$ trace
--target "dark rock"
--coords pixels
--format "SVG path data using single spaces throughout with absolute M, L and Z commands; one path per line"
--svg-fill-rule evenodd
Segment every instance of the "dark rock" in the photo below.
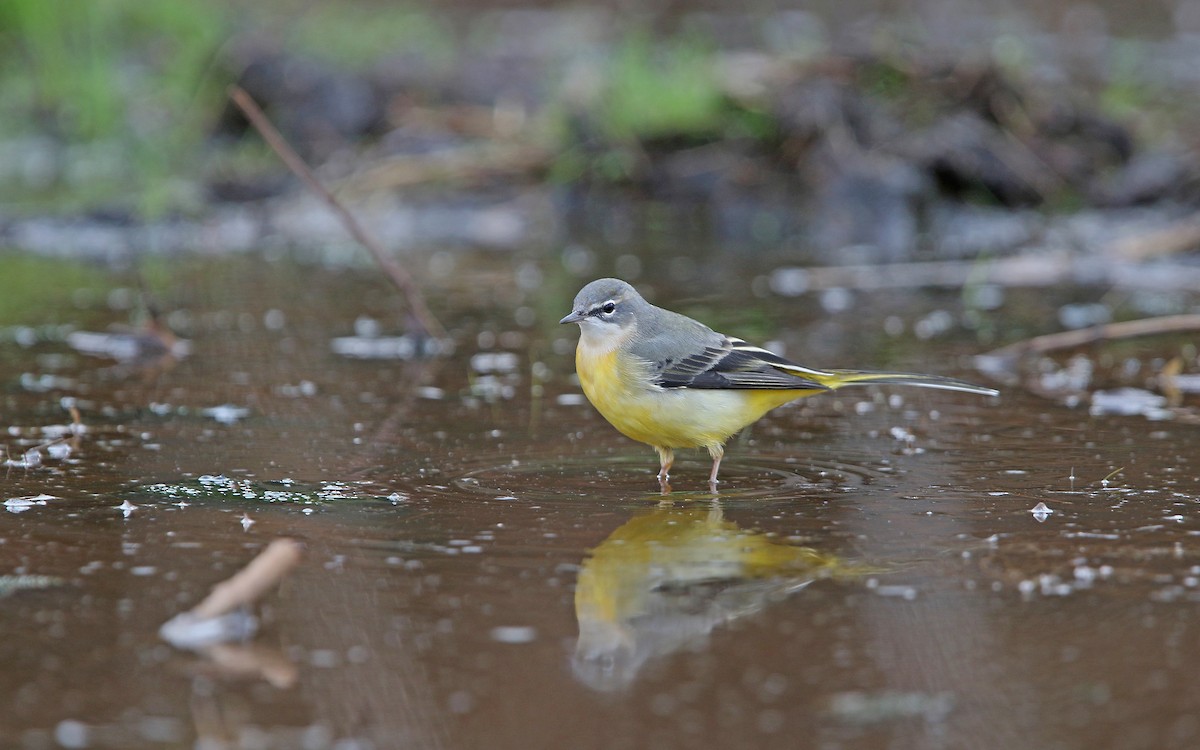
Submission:
M 259 105 L 298 151 L 307 156 L 324 157 L 353 140 L 376 132 L 383 123 L 385 106 L 382 96 L 367 78 L 335 69 L 316 61 L 304 58 L 265 54 L 254 58 L 245 65 L 236 81 Z M 219 121 L 218 131 L 239 134 L 249 126 L 242 114 L 230 105 Z
M 216 178 L 210 180 L 205 186 L 207 195 L 210 200 L 217 202 L 237 203 L 263 200 L 282 194 L 290 184 L 290 176 L 285 173 L 279 172 L 268 176 Z
M 1097 156 L 1111 162 L 1124 162 L 1134 154 L 1134 144 L 1132 135 L 1126 127 L 1094 111 L 1085 109 L 1075 105 L 1059 102 L 1038 118 L 1036 125 L 1040 134 L 1044 137 L 1057 140 L 1068 138 L 1078 138 L 1092 145 L 1097 151 Z
M 1025 206 L 1038 204 L 1063 187 L 1060 179 L 1027 147 L 976 113 L 964 111 L 941 119 L 926 129 L 912 134 L 898 144 L 895 153 L 910 159 L 935 179 L 943 190 L 955 197 L 988 197 L 1004 206 Z
M 1030 107 L 1028 99 L 1022 88 L 993 65 L 988 65 L 980 68 L 965 70 L 961 67 L 956 67 L 948 72 L 947 79 L 954 82 L 961 89 L 962 103 L 958 106 L 975 111 L 988 121 L 1003 128 L 1012 118 L 1014 112 L 1027 112 Z
M 1074 104 L 1059 102 L 1037 116 L 1034 122 L 1035 133 L 1029 138 L 1031 147 L 1045 163 L 1048 169 L 1085 196 L 1093 195 L 1097 176 L 1124 165 L 1134 153 L 1133 137 L 1125 127 L 1097 113 Z
M 900 119 L 885 111 L 882 102 L 870 99 L 851 86 L 829 78 L 822 77 L 800 82 L 781 92 L 774 112 L 783 136 L 795 142 L 810 142 L 822 136 L 835 132 L 846 134 L 857 144 L 865 148 L 871 148 L 903 134 L 903 125 Z
M 1138 155 L 1098 184 L 1090 192 L 1089 197 L 1093 203 L 1106 207 L 1124 207 L 1146 204 L 1165 199 L 1186 199 L 1195 196 L 1200 185 L 1200 166 L 1192 155 L 1166 151 L 1150 151 Z

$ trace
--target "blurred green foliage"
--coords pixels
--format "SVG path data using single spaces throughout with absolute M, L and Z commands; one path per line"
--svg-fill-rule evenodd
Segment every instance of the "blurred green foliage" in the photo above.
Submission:
M 347 70 L 368 70 L 379 61 L 398 54 L 414 57 L 432 65 L 443 66 L 451 64 L 455 54 L 456 44 L 453 34 L 444 22 L 427 12 L 403 5 L 367 6 L 342 3 L 329 3 L 313 6 L 295 18 L 286 33 L 288 47 L 305 52 Z
M 102 299 L 112 286 L 111 280 L 104 271 L 77 260 L 60 260 L 17 254 L 0 253 L 0 326 L 20 324 L 33 320 L 48 324 L 78 320 L 80 315 L 75 302 L 82 297 Z
M 425 75 L 452 70 L 459 56 L 503 30 L 490 27 L 491 14 L 481 13 L 457 31 L 444 15 L 409 4 L 209 1 L 79 0 L 4 0 L 0 5 L 0 143 L 1 200 L 12 210 L 86 211 L 100 208 L 149 216 L 204 208 L 204 177 L 258 175 L 278 165 L 256 138 L 215 144 L 208 137 L 224 107 L 225 89 L 237 77 L 230 49 L 259 31 L 268 32 L 257 44 L 291 55 L 312 57 L 344 70 L 369 74 L 382 61 L 399 54 L 416 62 Z M 682 146 L 729 137 L 770 137 L 770 118 L 730 104 L 718 86 L 714 44 L 696 33 L 661 37 L 639 28 L 620 37 L 590 74 L 594 86 L 582 97 L 565 81 L 531 117 L 529 132 L 562 156 L 552 175 L 566 181 L 584 177 L 617 183 L 637 175 L 647 149 L 655 144 Z
M 34 203 L 46 198 L 70 208 L 133 198 L 138 208 L 151 215 L 179 203 L 170 179 L 182 164 L 193 159 L 225 85 L 213 64 L 228 27 L 223 4 L 175 1 L 105 0 L 78 3 L 73 0 L 6 0 L 0 4 L 0 124 L 9 136 L 35 137 L 54 158 L 33 180 L 44 195 L 26 185 L 19 195 L 2 195 L 11 202 Z
M 695 38 L 651 39 L 648 33 L 638 32 L 627 37 L 617 49 L 607 72 L 607 89 L 600 108 L 602 126 L 609 136 L 617 139 L 632 137 L 644 140 L 666 137 L 713 137 L 719 134 L 723 123 L 724 99 L 715 79 L 714 56 L 711 46 Z
M 1108 52 L 1108 76 L 1099 94 L 1099 105 L 1106 114 L 1121 121 L 1134 121 L 1139 123 L 1143 137 L 1166 138 L 1172 129 L 1170 123 L 1172 116 L 1182 103 L 1172 96 L 1169 89 L 1147 72 L 1147 63 L 1150 53 L 1144 44 L 1134 40 L 1115 40 Z
M 65 213 L 101 209 L 147 217 L 206 208 L 205 184 L 269 181 L 284 169 L 255 135 L 210 139 L 226 107 L 224 90 L 238 75 L 237 66 L 266 58 L 320 60 L 320 65 L 362 74 L 373 91 L 397 95 L 377 111 L 402 111 L 406 94 L 396 86 L 429 84 L 421 105 L 454 105 L 456 95 L 473 103 L 487 98 L 486 86 L 509 86 L 506 67 L 480 74 L 473 67 L 523 65 L 502 14 L 418 5 L 419 0 L 334 2 L 303 0 L 0 0 L 0 200 L 8 211 L 56 209 Z M 727 93 L 720 80 L 718 44 L 700 28 L 661 34 L 635 20 L 592 35 L 578 49 L 565 43 L 543 58 L 546 70 L 513 72 L 512 97 L 522 109 L 520 132 L 501 135 L 541 146 L 555 155 L 551 180 L 621 182 L 651 177 L 656 155 L 725 139 L 751 140 L 768 152 L 786 139 L 771 102 Z M 963 106 L 963 94 L 931 80 L 922 67 L 908 65 L 905 41 L 880 30 L 875 36 L 880 52 L 848 66 L 856 78 L 847 85 L 914 131 Z M 1114 43 L 1101 103 L 1108 114 L 1152 126 L 1165 94 L 1145 80 L 1145 49 L 1131 43 Z M 1032 64 L 1029 42 L 1013 34 L 999 38 L 989 51 L 998 66 L 1017 77 Z M 309 117 L 303 106 L 285 98 L 272 115 L 286 128 L 286 116 Z M 266 84 L 285 90 L 284 73 Z M 808 41 L 803 49 L 824 49 L 818 41 Z M 478 76 L 465 87 L 460 79 Z
M 598 63 L 580 93 L 570 80 L 560 83 L 557 101 L 551 103 L 543 115 L 556 142 L 559 156 L 551 172 L 552 180 L 569 181 L 585 177 L 603 182 L 620 182 L 635 176 L 645 164 L 646 149 L 687 147 L 726 138 L 766 139 L 774 135 L 775 125 L 770 117 L 729 101 L 717 77 L 717 56 L 714 44 L 695 33 L 656 37 L 644 30 L 634 30 L 618 40 L 606 62 Z

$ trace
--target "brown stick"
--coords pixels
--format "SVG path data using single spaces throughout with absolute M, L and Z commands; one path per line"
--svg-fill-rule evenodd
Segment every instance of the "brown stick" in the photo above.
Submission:
M 297 541 L 286 538 L 278 538 L 273 541 L 256 557 L 235 575 L 215 585 L 210 594 L 188 614 L 199 620 L 218 617 L 238 607 L 254 602 L 279 581 L 301 560 L 303 546 Z
M 1040 336 L 1008 345 L 985 353 L 982 357 L 1002 359 L 1079 347 L 1096 342 L 1175 332 L 1200 330 L 1200 314 L 1181 314 L 1113 323 Z
M 1139 261 L 1162 256 L 1179 254 L 1195 249 L 1200 243 L 1200 221 L 1193 216 L 1165 227 L 1113 242 L 1106 249 L 1106 255 L 1129 261 Z
M 308 166 L 273 125 L 250 95 L 237 85 L 229 88 L 230 97 L 268 144 L 288 167 L 295 174 L 334 211 L 343 225 L 356 241 L 366 248 L 389 279 L 405 297 L 411 310 L 428 334 L 438 339 L 447 338 L 446 330 L 428 308 L 420 291 L 409 273 L 390 256 L 374 238 L 370 236 L 354 216 L 317 178 Z

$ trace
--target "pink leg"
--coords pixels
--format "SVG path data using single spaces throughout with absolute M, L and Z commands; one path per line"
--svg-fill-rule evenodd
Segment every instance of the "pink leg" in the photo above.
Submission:
M 713 460 L 712 468 L 709 479 L 710 488 L 715 492 L 717 487 L 718 482 L 717 478 L 721 461 L 724 453 L 724 449 L 722 445 L 715 445 L 708 448 Z
M 654 447 L 660 458 L 660 471 L 658 475 L 659 481 L 664 483 L 668 481 L 669 477 L 669 473 L 674 461 L 674 454 L 672 449 L 668 447 Z

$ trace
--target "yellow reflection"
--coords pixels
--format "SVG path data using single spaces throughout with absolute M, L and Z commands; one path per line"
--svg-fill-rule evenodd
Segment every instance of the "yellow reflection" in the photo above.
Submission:
M 701 642 L 717 626 L 759 611 L 819 578 L 866 573 L 866 568 L 853 568 L 835 556 L 777 541 L 760 532 L 745 530 L 725 519 L 718 500 L 709 505 L 661 506 L 632 518 L 596 547 L 581 567 L 575 595 L 575 607 L 580 633 L 573 662 L 576 677 L 596 690 L 616 690 L 630 685 L 645 662 Z

